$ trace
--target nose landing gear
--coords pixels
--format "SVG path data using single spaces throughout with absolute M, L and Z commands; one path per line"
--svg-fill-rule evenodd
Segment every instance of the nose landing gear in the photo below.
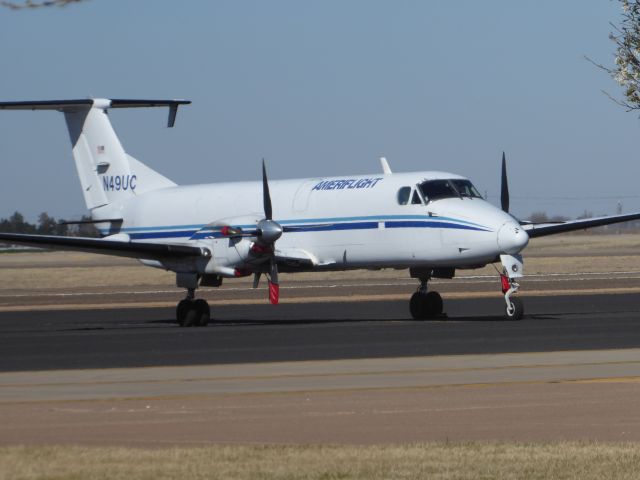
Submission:
M 511 320 L 519 320 L 523 318 L 524 314 L 524 306 L 522 300 L 518 297 L 512 297 L 511 295 L 518 292 L 519 284 L 512 278 L 510 278 L 503 274 L 500 275 L 502 286 L 502 291 L 505 297 L 506 306 L 505 313 L 507 318 Z
M 502 288 L 502 292 L 504 295 L 506 305 L 505 312 L 506 318 L 510 320 L 519 320 L 523 318 L 524 314 L 524 306 L 521 299 L 512 295 L 518 292 L 520 285 L 516 282 L 516 278 L 522 277 L 523 263 L 521 256 L 501 255 L 501 261 L 503 265 L 503 272 L 500 276 Z

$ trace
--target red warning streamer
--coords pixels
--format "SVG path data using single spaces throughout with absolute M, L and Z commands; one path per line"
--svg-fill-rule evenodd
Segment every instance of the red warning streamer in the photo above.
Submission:
M 501 283 L 502 287 L 502 292 L 503 294 L 507 292 L 511 287 L 510 281 L 508 277 L 504 274 L 500 274 Z
M 276 283 L 269 282 L 269 297 L 271 304 L 276 305 L 279 303 L 279 284 L 274 284 Z

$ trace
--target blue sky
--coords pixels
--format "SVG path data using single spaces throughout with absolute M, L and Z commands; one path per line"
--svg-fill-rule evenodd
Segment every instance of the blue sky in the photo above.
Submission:
M 1 101 L 98 97 L 141 98 L 188 98 L 195 103 L 180 110 L 175 129 L 165 129 L 165 113 L 158 110 L 113 111 L 111 117 L 126 151 L 180 184 L 259 179 L 261 158 L 266 157 L 271 179 L 379 172 L 378 156 L 386 155 L 395 171 L 444 170 L 466 175 L 497 203 L 501 151 L 508 153 L 512 212 L 524 218 L 534 211 L 576 216 L 587 210 L 597 214 L 613 214 L 620 199 L 625 212 L 640 210 L 640 164 L 637 151 L 639 115 L 626 112 L 601 93 L 601 89 L 619 95 L 620 89 L 607 75 L 583 59 L 584 55 L 611 65 L 614 45 L 608 39 L 610 23 L 620 21 L 619 2 L 606 0 L 522 1 L 278 1 L 155 1 L 94 0 L 68 7 L 21 11 L 0 9 Z M 51 112 L 0 112 L 0 218 L 19 210 L 32 220 L 43 210 L 57 217 L 79 216 L 85 212 L 62 115 Z

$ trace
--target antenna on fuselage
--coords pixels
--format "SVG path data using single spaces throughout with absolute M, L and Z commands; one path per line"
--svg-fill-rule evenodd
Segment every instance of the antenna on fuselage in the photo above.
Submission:
M 380 157 L 379 159 L 382 167 L 383 173 L 386 175 L 392 174 L 392 171 L 386 158 L 387 157 Z

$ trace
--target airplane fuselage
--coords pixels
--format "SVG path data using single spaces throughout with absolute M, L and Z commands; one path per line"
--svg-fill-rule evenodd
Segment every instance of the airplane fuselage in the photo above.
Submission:
M 287 230 L 277 242 L 277 253 L 286 257 L 310 258 L 316 268 L 326 269 L 436 267 L 473 268 L 493 261 L 502 253 L 516 253 L 526 246 L 526 233 L 516 240 L 505 237 L 505 229 L 520 229 L 514 218 L 480 198 L 465 197 L 445 198 L 431 201 L 422 196 L 417 185 L 426 180 L 465 178 L 450 173 L 425 171 L 399 174 L 374 174 L 324 178 L 295 179 L 270 182 L 274 219 Z M 235 182 L 172 187 L 151 191 L 127 200 L 119 207 L 123 222 L 117 233 L 127 235 L 133 241 L 196 244 L 210 249 L 213 256 L 203 272 L 213 272 L 214 267 L 242 267 L 250 241 L 233 241 L 215 235 L 216 226 L 227 225 L 251 230 L 264 216 L 260 182 Z M 400 199 L 402 189 L 408 190 L 408 201 Z

